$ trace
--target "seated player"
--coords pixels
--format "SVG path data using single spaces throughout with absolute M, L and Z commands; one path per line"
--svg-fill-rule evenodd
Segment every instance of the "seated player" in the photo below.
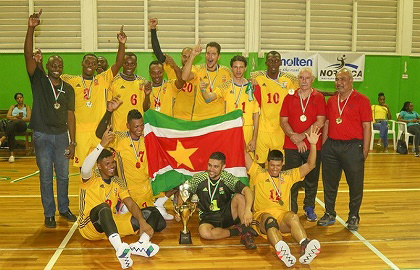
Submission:
M 310 144 L 310 153 L 307 162 L 300 167 L 285 171 L 281 171 L 283 163 L 283 155 L 281 151 L 277 150 L 271 150 L 268 155 L 268 170 L 261 168 L 251 157 L 245 149 L 245 155 L 246 167 L 250 176 L 251 187 L 255 195 L 253 228 L 261 235 L 269 240 L 270 244 L 275 248 L 278 257 L 284 262 L 287 267 L 295 265 L 296 259 L 291 253 L 288 244 L 282 240 L 281 234 L 286 233 L 291 233 L 292 237 L 301 245 L 301 255 L 299 259 L 300 263 L 304 264 L 308 264 L 320 253 L 320 244 L 318 240 L 308 240 L 304 227 L 300 224 L 299 217 L 293 212 L 289 211 L 290 191 L 293 184 L 301 180 L 315 167 L 316 159 L 316 146 L 319 136 L 318 132 L 319 128 L 311 128 L 310 135 L 305 134 Z
M 191 179 L 187 180 L 190 192 L 197 195 L 199 199 L 198 203 L 200 223 L 198 230 L 201 237 L 205 239 L 221 239 L 233 236 L 241 235 L 241 242 L 248 249 L 256 249 L 252 233 L 256 234 L 249 226 L 252 220 L 252 215 L 251 208 L 253 200 L 253 196 L 250 188 L 246 186 L 237 178 L 224 170 L 226 161 L 226 156 L 220 152 L 214 152 L 209 158 L 207 171 L 195 174 Z M 227 229 L 235 224 L 235 228 Z
M 115 176 L 116 168 L 116 164 L 112 152 L 104 148 L 116 137 L 108 128 L 104 134 L 100 143 L 86 158 L 81 168 L 82 182 L 80 186 L 80 215 L 78 219 L 79 229 L 82 236 L 89 240 L 95 240 L 108 239 L 116 251 L 116 255 L 123 269 L 131 267 L 133 263 L 132 259 L 130 258 L 131 254 L 140 255 L 146 257 L 154 256 L 159 250 L 159 246 L 150 242 L 150 238 L 154 235 L 154 231 L 162 231 L 167 225 L 156 208 L 149 207 L 141 210 L 131 197 L 126 185 L 125 180 Z M 135 234 L 139 230 L 140 239 L 136 242 L 129 245 L 121 241 L 120 236 Z M 120 215 L 122 207 L 122 203 L 127 207 L 129 212 Z M 97 169 L 93 170 L 96 161 Z

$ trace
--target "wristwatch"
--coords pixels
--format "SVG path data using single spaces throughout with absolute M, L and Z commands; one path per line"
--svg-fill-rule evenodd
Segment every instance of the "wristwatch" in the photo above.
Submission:
M 77 143 L 75 142 L 70 142 L 70 146 L 71 145 L 77 146 Z

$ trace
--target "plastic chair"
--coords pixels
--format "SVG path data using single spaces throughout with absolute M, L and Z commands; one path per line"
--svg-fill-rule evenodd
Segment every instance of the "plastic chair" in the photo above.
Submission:
M 405 138 L 404 139 L 407 144 L 407 148 L 409 145 L 409 138 L 412 137 L 413 141 L 413 147 L 412 151 L 414 152 L 415 146 L 415 135 L 408 132 L 407 127 L 407 123 L 399 121 L 397 121 L 398 129 L 398 134 L 397 139 L 398 141 L 403 133 L 405 134 Z M 396 113 L 397 119 L 398 119 L 400 113 Z
M 397 147 L 396 143 L 396 139 L 395 126 L 396 121 L 392 120 L 387 120 L 388 124 L 388 134 L 392 134 L 394 148 L 395 151 Z M 373 150 L 373 147 L 375 134 L 379 135 L 380 133 L 380 131 L 378 130 L 374 130 L 373 127 L 374 122 L 371 122 L 371 126 L 372 134 L 370 144 L 370 150 Z

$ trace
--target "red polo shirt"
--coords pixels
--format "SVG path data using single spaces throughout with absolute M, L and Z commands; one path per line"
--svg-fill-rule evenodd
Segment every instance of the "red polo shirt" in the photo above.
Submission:
M 300 98 L 296 90 L 293 95 L 287 95 L 283 102 L 280 114 L 281 117 L 288 117 L 288 124 L 292 127 L 293 131 L 297 133 L 301 133 L 308 129 L 312 124 L 316 122 L 318 116 L 326 116 L 326 104 L 324 96 L 319 92 L 314 89 L 310 95 L 310 99 L 305 112 L 306 120 L 305 122 L 301 122 L 300 118 L 303 113 L 302 107 L 300 102 Z M 289 136 L 285 135 L 284 149 L 297 149 L 297 146 L 291 141 Z M 322 141 L 321 136 L 317 144 L 317 150 L 321 150 Z M 309 149 L 310 145 L 306 137 L 304 141 Z M 303 106 L 306 106 L 307 99 L 302 100 Z
M 337 125 L 336 119 L 340 117 L 337 103 L 337 99 L 339 98 L 338 94 L 330 97 L 327 103 L 327 120 L 329 120 L 328 137 L 335 140 L 349 140 L 356 139 L 363 140 L 363 131 L 362 122 L 372 122 L 372 115 L 370 101 L 366 96 L 354 90 L 350 96 L 341 116 L 342 122 Z M 345 100 L 339 103 L 342 109 L 346 101 Z

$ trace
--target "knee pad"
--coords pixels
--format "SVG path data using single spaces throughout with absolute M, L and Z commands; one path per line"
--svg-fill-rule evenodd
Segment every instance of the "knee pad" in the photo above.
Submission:
M 156 207 L 148 207 L 141 209 L 143 216 L 148 224 L 152 227 L 154 231 L 159 232 L 166 228 L 166 222 L 163 217 L 157 209 Z
M 268 217 L 270 218 L 267 218 L 264 225 L 267 233 L 268 229 L 273 228 L 273 227 L 279 230 L 279 226 L 277 220 L 272 217 Z
M 106 203 L 102 203 L 98 205 L 91 209 L 90 214 L 90 218 L 92 222 L 99 222 L 99 217 L 101 213 L 102 213 L 104 209 L 108 209 L 111 210 L 109 205 Z M 111 214 L 112 216 L 112 211 Z

